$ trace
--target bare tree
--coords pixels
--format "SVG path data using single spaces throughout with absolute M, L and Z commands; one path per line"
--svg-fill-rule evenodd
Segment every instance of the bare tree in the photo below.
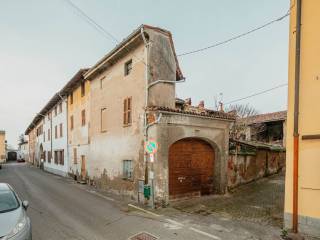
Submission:
M 230 137 L 234 139 L 241 139 L 243 135 L 245 135 L 246 130 L 248 126 L 248 122 L 246 118 L 259 114 L 258 110 L 248 104 L 242 105 L 244 104 L 237 104 L 233 105 L 230 105 L 224 109 L 227 112 L 233 112 L 236 116 L 236 121 L 233 125 L 230 130 Z
M 23 144 L 25 142 L 25 138 L 24 134 L 20 134 L 19 137 L 18 142 L 19 144 Z
M 244 104 L 237 104 L 233 105 L 230 105 L 224 109 L 226 110 L 224 111 L 229 112 L 234 111 L 236 114 L 238 118 L 244 118 L 259 114 L 259 111 L 257 110 L 252 106 L 251 106 L 248 104 L 242 105 Z

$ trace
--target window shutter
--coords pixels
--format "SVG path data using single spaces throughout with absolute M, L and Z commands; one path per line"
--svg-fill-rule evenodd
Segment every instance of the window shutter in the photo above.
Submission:
M 125 98 L 127 99 L 124 99 L 124 113 L 123 120 L 123 124 L 125 125 L 129 124 L 127 122 L 127 103 L 128 105 L 127 100 L 129 99 Z

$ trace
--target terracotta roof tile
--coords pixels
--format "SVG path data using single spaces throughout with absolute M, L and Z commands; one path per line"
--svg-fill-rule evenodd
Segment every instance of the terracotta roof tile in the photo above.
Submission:
M 193 111 L 183 110 L 175 108 L 171 108 L 158 106 L 151 106 L 153 107 L 148 107 L 148 110 L 155 111 L 162 111 L 176 113 L 191 115 L 208 117 L 211 118 L 215 118 L 231 120 L 235 120 L 235 116 L 234 115 L 219 111 L 210 110 L 206 109 L 205 111 L 201 112 L 197 112 Z
M 257 123 L 270 122 L 277 121 L 286 120 L 287 116 L 287 111 L 278 111 L 280 112 L 276 112 L 263 114 L 256 115 L 245 118 L 239 119 L 239 122 L 246 122 L 248 125 Z

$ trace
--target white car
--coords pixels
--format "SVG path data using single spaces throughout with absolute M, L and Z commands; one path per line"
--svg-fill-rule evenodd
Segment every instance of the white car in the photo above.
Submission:
M 32 240 L 31 223 L 29 217 L 25 214 L 28 206 L 28 201 L 21 201 L 9 184 L 5 183 L 0 183 L 0 240 Z

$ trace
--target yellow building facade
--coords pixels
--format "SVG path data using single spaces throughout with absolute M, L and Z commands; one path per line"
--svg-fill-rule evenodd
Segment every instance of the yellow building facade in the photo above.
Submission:
M 320 0 L 301 0 L 301 25 L 300 69 L 298 129 L 299 136 L 298 141 L 298 193 L 297 204 L 298 202 L 298 231 L 304 233 L 315 236 L 320 236 L 320 107 L 318 106 L 320 95 L 320 33 L 319 29 L 320 17 Z M 292 228 L 293 224 L 292 221 L 294 196 L 293 192 L 294 186 L 293 182 L 294 176 L 293 172 L 294 166 L 294 109 L 295 97 L 296 49 L 298 0 L 291 0 L 290 24 L 289 41 L 289 74 L 288 97 L 287 136 L 286 168 L 285 211 L 284 215 L 286 228 Z
M 83 74 L 88 70 L 82 69 L 74 76 L 66 86 L 67 88 L 71 88 L 68 91 L 68 142 L 69 166 L 68 173 L 73 177 L 78 180 L 85 180 L 87 176 L 88 153 L 89 149 L 89 124 L 90 115 L 89 111 L 90 97 L 90 82 L 83 79 Z

